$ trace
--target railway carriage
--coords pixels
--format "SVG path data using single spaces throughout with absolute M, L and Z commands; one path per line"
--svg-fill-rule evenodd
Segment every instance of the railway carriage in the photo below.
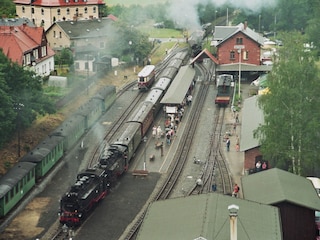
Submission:
M 28 162 L 19 162 L 8 171 L 5 175 L 0 178 L 0 217 L 3 217 L 31 190 L 35 184 L 35 170 L 36 164 Z
M 66 151 L 70 149 L 82 136 L 85 133 L 87 124 L 86 125 L 85 117 L 78 115 L 73 115 L 68 119 L 64 121 L 62 125 L 61 125 L 50 134 L 50 136 L 62 136 L 64 139 L 63 147 L 64 145 L 64 151 Z
M 55 165 L 62 157 L 64 153 L 64 148 L 63 144 L 64 140 L 63 137 L 59 136 L 49 136 L 44 140 L 36 147 L 31 151 L 25 155 L 23 157 L 20 161 L 21 162 L 29 162 L 34 163 L 36 164 L 35 171 L 35 176 L 36 180 L 38 180 L 45 176 Z
M 144 91 L 150 89 L 153 84 L 155 80 L 155 66 L 153 65 L 146 65 L 138 74 L 138 86 L 139 90 Z
M 98 91 L 98 93 L 92 98 L 95 99 L 100 99 L 101 101 L 100 105 L 101 107 L 101 113 L 103 113 L 109 109 L 116 99 L 116 87 L 114 86 L 107 86 Z

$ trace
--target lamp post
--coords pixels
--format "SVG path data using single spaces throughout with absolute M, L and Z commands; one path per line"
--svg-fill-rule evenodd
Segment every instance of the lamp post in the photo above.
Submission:
M 129 43 L 130 51 L 130 56 L 132 53 L 132 41 L 130 39 Z M 132 62 L 133 57 L 131 56 L 130 57 Z
M 145 172 L 146 168 L 146 147 L 147 137 L 145 137 L 147 136 L 143 137 L 143 142 L 145 143 L 144 150 L 144 164 L 143 169 Z
M 259 14 L 259 25 L 258 32 L 260 33 L 261 19 L 261 14 Z
M 239 72 L 238 76 L 239 74 L 238 93 L 239 97 L 240 97 L 240 93 L 241 79 L 241 52 L 244 47 L 244 45 L 235 45 L 234 48 L 238 50 L 239 56 Z
M 17 113 L 16 123 L 18 139 L 18 148 L 17 153 L 18 157 L 22 156 L 20 154 L 20 143 L 21 137 L 20 133 L 21 127 L 21 114 L 20 116 L 21 111 L 24 106 L 24 104 L 20 103 L 15 103 L 14 105 L 14 109 Z

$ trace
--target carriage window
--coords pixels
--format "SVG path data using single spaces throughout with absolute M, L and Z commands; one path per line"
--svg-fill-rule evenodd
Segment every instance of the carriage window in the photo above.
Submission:
M 10 198 L 13 198 L 14 196 L 14 189 L 11 189 L 10 194 L 11 195 Z
M 5 203 L 7 204 L 9 201 L 9 194 L 8 192 L 5 196 Z
M 15 186 L 15 193 L 16 195 L 19 191 L 19 186 L 17 186 L 19 185 Z

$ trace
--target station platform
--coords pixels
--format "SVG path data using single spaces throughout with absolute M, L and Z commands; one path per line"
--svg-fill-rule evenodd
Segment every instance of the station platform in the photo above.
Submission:
M 242 113 L 241 109 L 244 106 L 240 105 L 240 111 L 236 112 L 238 115 L 239 123 L 236 124 L 236 127 L 234 131 L 234 124 L 236 121 L 235 112 L 234 114 L 230 107 L 226 110 L 225 121 L 226 125 L 226 129 L 230 129 L 231 136 L 229 137 L 230 141 L 230 148 L 228 152 L 225 146 L 225 155 L 229 165 L 229 168 L 233 177 L 234 182 L 240 186 L 239 197 L 242 198 L 241 183 L 241 177 L 244 176 L 244 152 L 238 151 L 236 145 L 238 136 L 238 142 L 240 142 L 241 134 L 241 125 Z M 242 100 L 250 97 L 250 83 L 245 83 L 241 85 Z

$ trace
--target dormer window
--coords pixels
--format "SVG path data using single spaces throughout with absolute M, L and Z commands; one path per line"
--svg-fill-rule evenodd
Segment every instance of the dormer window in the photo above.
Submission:
M 66 3 L 69 3 L 69 0 L 65 0 Z

